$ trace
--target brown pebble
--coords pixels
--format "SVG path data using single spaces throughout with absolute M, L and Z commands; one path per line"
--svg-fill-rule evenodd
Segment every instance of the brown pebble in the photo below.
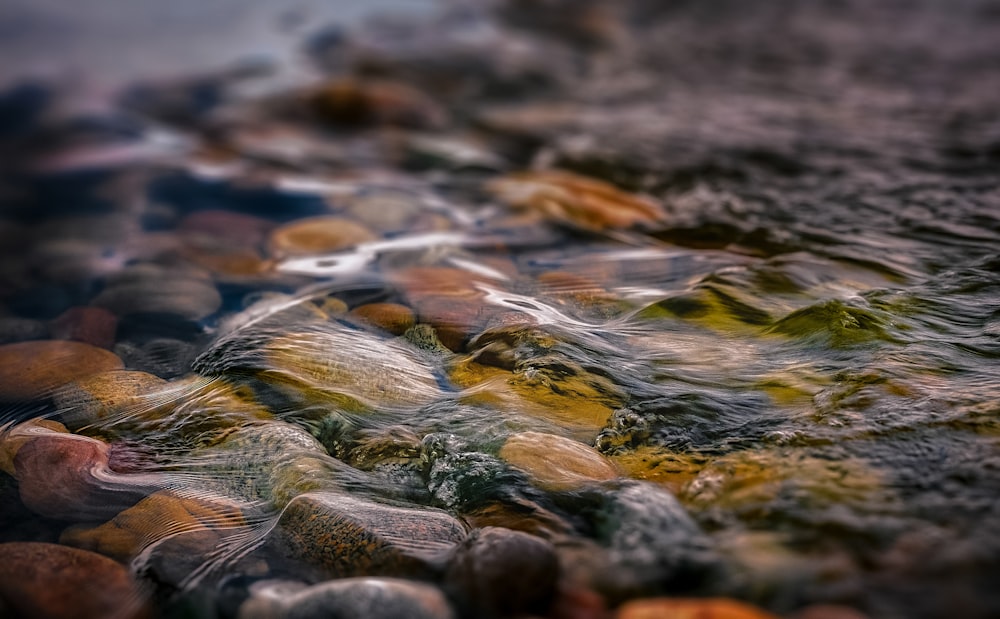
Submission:
M 283 225 L 272 232 L 268 242 L 269 251 L 276 258 L 326 253 L 348 248 L 377 238 L 367 227 L 348 219 L 331 216 L 319 216 L 299 220 Z
M 3 617 L 13 619 L 137 619 L 150 617 L 144 596 L 123 566 L 108 558 L 92 552 L 54 544 L 29 542 L 0 543 L 0 609 L 5 610 Z
M 69 309 L 53 321 L 50 325 L 50 329 L 53 339 L 78 341 L 109 350 L 114 344 L 117 325 L 117 317 L 108 310 L 97 307 L 74 307 Z
M 37 399 L 50 395 L 53 390 L 63 385 L 96 373 L 122 368 L 123 364 L 119 357 L 108 351 L 85 343 L 59 340 L 42 340 L 11 344 L 0 346 L 0 401 L 13 401 Z
M 312 95 L 312 107 L 326 120 L 340 125 L 361 126 L 376 124 L 401 126 L 413 128 L 439 127 L 444 123 L 445 116 L 442 108 L 424 93 L 406 84 L 384 80 L 365 80 L 353 78 L 342 78 L 327 83 Z
M 351 310 L 350 315 L 372 325 L 396 335 L 401 335 L 415 324 L 415 318 L 411 309 L 404 305 L 392 303 L 371 303 L 359 306 Z
M 552 434 L 533 432 L 524 432 L 510 436 L 498 454 L 512 466 L 526 473 L 540 487 L 551 490 L 573 490 L 590 483 L 616 479 L 619 475 L 616 467 L 595 449 L 583 443 Z
M 620 607 L 614 619 L 778 619 L 777 616 L 758 608 L 736 600 L 725 598 L 648 598 L 629 602 Z

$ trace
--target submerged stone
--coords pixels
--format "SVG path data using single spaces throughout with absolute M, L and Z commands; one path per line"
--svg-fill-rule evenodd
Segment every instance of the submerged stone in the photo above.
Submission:
M 523 432 L 511 436 L 504 444 L 499 453 L 500 457 L 513 467 L 526 473 L 539 487 L 551 490 L 571 490 L 590 483 L 613 480 L 619 476 L 615 466 L 596 450 L 582 443 L 551 434 L 535 432 Z
M 123 368 L 122 361 L 112 352 L 83 343 L 58 340 L 42 340 L 0 345 L 0 401 L 30 400 L 49 396 L 58 387 L 93 374 Z
M 252 596 L 239 609 L 238 619 L 353 619 L 357 618 L 376 619 L 453 619 L 454 613 L 447 599 L 440 589 L 428 584 L 390 578 L 359 578 L 341 579 L 301 588 L 278 584 L 263 583 L 252 588 Z
M 108 558 L 92 552 L 48 543 L 16 542 L 0 544 L 0 612 L 11 619 L 104 619 L 111 617 L 126 619 L 145 619 L 151 616 L 144 594 L 132 579 L 124 566 Z
M 130 314 L 155 313 L 171 314 L 190 320 L 199 320 L 216 312 L 222 305 L 221 294 L 203 272 L 190 270 L 181 270 L 150 264 L 130 266 L 110 279 L 107 286 L 93 301 L 93 305 L 110 310 L 119 316 L 125 316 Z
M 351 316 L 395 335 L 401 335 L 414 326 L 415 318 L 411 309 L 404 305 L 392 303 L 370 303 L 353 308 L 350 313 Z
M 328 216 L 318 216 L 311 218 L 302 219 L 284 225 L 271 232 L 267 245 L 272 256 L 279 257 L 296 256 L 327 253 L 349 248 L 376 239 L 376 235 L 360 223 L 342 217 Z

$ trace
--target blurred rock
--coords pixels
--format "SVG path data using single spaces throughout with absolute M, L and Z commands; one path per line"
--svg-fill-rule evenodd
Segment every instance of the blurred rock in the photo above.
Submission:
M 778 619 L 777 616 L 745 603 L 730 599 L 722 598 L 689 599 L 675 598 L 652 598 L 632 601 L 625 604 L 616 612 L 615 619 Z
M 47 397 L 58 387 L 90 375 L 123 367 L 121 359 L 109 351 L 83 343 L 57 340 L 42 340 L 0 345 L 0 401 L 18 401 Z
M 15 542 L 0 545 L 0 614 L 11 619 L 106 619 L 110 617 L 125 619 L 145 619 L 151 616 L 143 593 L 130 576 L 126 568 L 112 560 L 92 552 L 46 543 Z
M 304 588 L 291 587 L 282 583 L 275 584 L 263 583 L 252 588 L 252 597 L 239 608 L 238 619 L 353 619 L 357 618 L 376 619 L 453 619 L 454 613 L 442 592 L 432 585 L 388 578 L 348 578 L 318 584 Z
M 117 325 L 117 319 L 115 315 L 104 309 L 96 307 L 72 307 L 55 319 L 49 326 L 53 339 L 59 339 L 83 342 L 101 348 L 110 349 L 114 344 Z
M 346 249 L 378 238 L 363 225 L 345 218 L 330 216 L 321 216 L 298 220 L 275 229 L 270 235 L 268 246 L 271 255 L 278 258 L 289 256 L 320 254 Z
M 311 99 L 312 107 L 323 119 L 336 124 L 351 127 L 362 127 L 372 125 L 388 125 L 412 128 L 433 128 L 442 126 L 446 119 L 444 110 L 434 100 L 415 88 L 401 82 L 381 80 L 352 78 L 342 78 L 329 82 L 314 92 Z
M 370 303 L 353 308 L 349 315 L 362 321 L 396 335 L 401 335 L 414 325 L 415 319 L 412 310 L 404 305 L 392 303 Z
M 93 304 L 111 311 L 120 316 L 139 313 L 160 313 L 173 314 L 191 320 L 198 320 L 213 314 L 222 304 L 221 296 L 206 274 L 198 271 L 178 269 L 150 264 L 130 266 L 109 279 L 105 289 L 93 300 Z
M 47 338 L 49 334 L 49 330 L 44 322 L 27 318 L 9 317 L 0 317 L 0 345 Z

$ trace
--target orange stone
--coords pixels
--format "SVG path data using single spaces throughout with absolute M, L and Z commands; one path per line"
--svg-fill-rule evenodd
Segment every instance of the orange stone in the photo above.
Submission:
M 743 602 L 725 598 L 651 598 L 631 601 L 621 606 L 615 616 L 615 619 L 779 619 L 777 616 Z
M 401 335 L 415 324 L 415 318 L 411 309 L 404 305 L 392 303 L 372 303 L 359 306 L 350 311 L 350 315 L 367 323 L 385 330 L 396 335 Z
M 55 340 L 45 340 L 16 343 L 0 346 L 0 401 L 30 400 L 48 396 L 58 387 L 90 375 L 124 367 L 121 359 L 109 351 L 79 342 Z
M 524 432 L 510 436 L 499 452 L 500 457 L 513 467 L 525 472 L 539 487 L 552 490 L 573 490 L 590 483 L 616 479 L 620 475 L 614 465 L 593 448 L 583 443 L 552 434 L 536 432 Z
M 348 248 L 377 238 L 367 227 L 348 219 L 331 216 L 320 216 L 297 220 L 275 229 L 271 234 L 268 245 L 271 253 L 276 257 L 296 256 L 326 253 Z

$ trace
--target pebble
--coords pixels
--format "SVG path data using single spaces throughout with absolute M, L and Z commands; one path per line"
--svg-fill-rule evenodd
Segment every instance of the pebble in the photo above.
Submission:
M 59 390 L 55 395 L 55 402 L 63 421 L 71 430 L 76 431 L 85 426 L 104 423 L 143 403 L 141 396 L 167 384 L 162 378 L 145 372 L 126 370 L 116 370 L 93 375 L 74 382 Z
M 163 378 L 174 378 L 188 373 L 198 353 L 197 345 L 181 340 L 170 338 L 157 338 L 138 344 L 131 342 L 121 342 L 115 346 L 114 352 L 119 355 L 128 367 L 133 369 L 151 373 Z
M 542 539 L 522 532 L 496 527 L 486 527 L 472 532 L 456 549 L 445 572 L 445 587 L 459 602 L 466 614 L 478 617 L 495 617 L 533 613 L 544 613 L 554 596 L 559 575 L 559 563 L 552 544 Z
M 561 491 L 572 490 L 591 483 L 616 479 L 619 475 L 615 466 L 596 450 L 585 444 L 556 435 L 536 432 L 524 432 L 510 436 L 499 452 L 500 457 L 513 467 L 526 473 L 536 485 L 546 490 Z
M 151 616 L 143 594 L 124 566 L 108 558 L 95 553 L 54 544 L 31 542 L 0 543 L 0 615 L 14 619 L 144 619 Z
M 445 111 L 432 99 L 422 92 L 404 83 L 384 80 L 342 78 L 329 82 L 312 94 L 311 101 L 313 107 L 320 116 L 333 123 L 346 126 L 389 125 L 413 128 L 430 128 L 439 127 L 445 123 Z
M 27 318 L 11 317 L 0 317 L 0 345 L 9 343 L 13 343 L 33 340 L 44 339 L 49 336 L 49 330 L 44 322 Z
M 369 324 L 389 332 L 395 335 L 402 335 L 415 324 L 415 318 L 411 309 L 404 305 L 392 303 L 370 303 L 353 308 L 349 315 Z
M 317 584 L 306 588 L 290 586 L 284 583 L 262 583 L 252 588 L 252 597 L 239 608 L 238 619 L 452 619 L 455 615 L 442 591 L 432 585 L 390 578 L 349 578 Z
M 100 348 L 109 349 L 114 345 L 117 324 L 117 318 L 114 314 L 103 308 L 78 306 L 69 309 L 51 322 L 49 326 L 53 339 L 80 341 Z
M 276 224 L 269 220 L 248 214 L 225 210 L 205 210 L 192 213 L 184 217 L 177 227 L 177 232 L 185 243 L 192 243 L 200 246 L 207 243 L 234 248 L 254 248 L 261 244 Z
M 295 557 L 323 570 L 328 576 L 336 578 L 375 575 L 410 577 L 427 576 L 435 570 L 434 565 L 466 536 L 465 528 L 446 512 L 427 508 L 409 508 L 379 503 L 345 494 L 329 492 L 313 492 L 297 496 L 284 509 L 276 526 L 277 543 L 289 557 Z
M 58 387 L 90 375 L 123 367 L 121 359 L 109 351 L 79 342 L 56 340 L 38 340 L 4 345 L 0 346 L 0 402 L 30 400 L 49 396 Z
M 344 218 L 332 216 L 319 216 L 299 220 L 283 225 L 272 232 L 268 241 L 268 248 L 271 255 L 277 258 L 327 253 L 345 249 L 377 239 L 376 235 L 360 223 Z
M 690 598 L 648 598 L 629 602 L 620 607 L 614 619 L 778 619 L 777 616 L 763 610 L 739 601 L 725 598 L 706 598 L 702 599 Z
M 94 298 L 93 304 L 111 311 L 120 316 L 141 313 L 159 313 L 172 314 L 191 320 L 200 320 L 216 312 L 222 305 L 221 295 L 205 273 L 198 271 L 181 271 L 171 268 L 148 264 L 130 267 L 108 280 L 106 288 Z

